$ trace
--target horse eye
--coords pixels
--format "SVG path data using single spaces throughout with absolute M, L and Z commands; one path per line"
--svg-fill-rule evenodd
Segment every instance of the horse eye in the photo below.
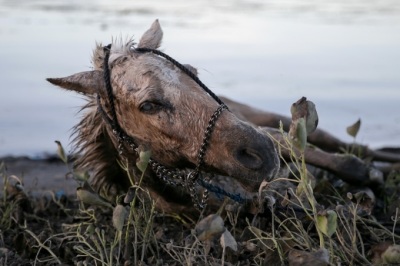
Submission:
M 161 107 L 160 104 L 152 102 L 150 102 L 146 101 L 140 105 L 140 111 L 145 113 L 149 113 L 151 114 L 157 112 L 160 108 Z

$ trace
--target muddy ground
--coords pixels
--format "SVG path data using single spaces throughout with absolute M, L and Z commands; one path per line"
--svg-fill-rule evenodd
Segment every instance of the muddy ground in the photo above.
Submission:
M 24 157 L 8 157 L 0 158 L 0 163 L 4 163 L 2 167 L 0 237 L 0 266 L 5 265 L 140 265 L 167 265 L 283 265 L 316 265 L 380 265 L 391 260 L 395 262 L 385 265 L 399 265 L 400 259 L 400 239 L 399 216 L 400 175 L 398 170 L 389 175 L 380 193 L 376 192 L 372 203 L 368 193 L 361 192 L 351 194 L 354 199 L 350 199 L 347 188 L 341 192 L 339 188 L 336 192 L 343 194 L 341 199 L 321 183 L 315 191 L 315 197 L 318 202 L 325 202 L 326 209 L 317 214 L 324 218 L 327 210 L 335 210 L 338 216 L 336 233 L 330 238 L 324 236 L 328 249 L 319 249 L 319 237 L 311 220 L 294 210 L 277 213 L 274 219 L 282 219 L 274 225 L 279 228 L 273 238 L 275 242 L 271 242 L 271 214 L 242 217 L 234 222 L 230 219 L 227 211 L 224 217 L 225 226 L 235 237 L 239 251 L 222 251 L 219 239 L 211 243 L 211 248 L 196 242 L 193 232 L 197 221 L 184 220 L 184 216 L 174 216 L 155 213 L 149 218 L 150 209 L 145 207 L 147 199 L 134 206 L 135 215 L 129 231 L 125 222 L 123 239 L 128 245 L 122 244 L 122 249 L 113 253 L 120 261 L 111 263 L 106 256 L 102 262 L 94 260 L 92 256 L 100 256 L 102 248 L 95 244 L 104 240 L 107 246 L 103 249 L 109 251 L 117 234 L 113 226 L 113 210 L 100 208 L 93 211 L 82 211 L 76 196 L 77 181 L 70 178 L 69 169 L 57 156 L 50 156 L 45 159 L 37 160 Z M 137 259 L 128 247 L 143 248 L 145 257 Z M 394 251 L 395 257 L 386 258 L 388 251 Z M 22 190 L 15 184 L 19 179 L 23 182 Z M 14 183 L 4 188 L 4 179 Z M 291 223 L 291 215 L 300 225 Z M 99 248 L 91 253 L 89 246 Z M 86 241 L 88 246 L 78 250 Z M 150 241 L 148 245 L 144 246 L 145 241 Z M 338 179 L 333 178 L 331 183 Z

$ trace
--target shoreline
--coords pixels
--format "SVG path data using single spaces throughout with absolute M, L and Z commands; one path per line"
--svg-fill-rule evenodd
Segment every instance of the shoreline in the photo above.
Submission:
M 68 176 L 70 170 L 64 162 L 55 154 L 43 154 L 42 157 L 35 156 L 31 157 L 27 155 L 23 156 L 0 156 L 0 165 L 4 164 L 2 168 L 0 166 L 0 173 L 3 177 L 3 181 L 5 177 L 15 176 L 22 181 L 25 192 L 30 195 L 43 195 L 50 192 L 68 195 L 75 195 L 78 185 L 76 181 Z M 378 150 L 398 154 L 400 154 L 400 145 L 395 145 L 391 146 L 386 146 L 376 150 Z
M 50 192 L 57 193 L 61 193 L 67 195 L 74 195 L 76 190 L 77 185 L 76 181 L 71 178 L 68 178 L 68 174 L 69 170 L 65 164 L 55 155 L 50 155 L 45 158 L 38 159 L 34 159 L 27 156 L 15 156 L 17 157 L 10 156 L 0 157 L 0 164 L 4 163 L 4 166 L 1 172 L 3 175 L 3 179 L 6 177 L 15 176 L 23 182 L 23 186 L 26 193 L 32 195 L 43 195 Z

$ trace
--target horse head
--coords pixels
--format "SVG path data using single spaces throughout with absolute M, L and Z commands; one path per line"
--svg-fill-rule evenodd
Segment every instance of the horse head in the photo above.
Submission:
M 99 104 L 107 117 L 112 118 L 113 109 L 120 128 L 134 141 L 135 145 L 144 147 L 152 152 L 152 159 L 167 167 L 182 168 L 195 168 L 198 163 L 198 155 L 204 139 L 205 132 L 210 123 L 210 118 L 214 115 L 220 104 L 186 72 L 197 75 L 196 69 L 190 66 L 185 67 L 188 71 L 184 71 L 172 61 L 151 52 L 144 53 L 139 50 L 143 48 L 156 50 L 160 46 L 163 34 L 157 19 L 144 34 L 137 45 L 130 41 L 114 40 L 109 51 L 98 44 L 93 54 L 93 70 L 79 73 L 63 78 L 52 78 L 47 80 L 65 89 L 72 90 L 88 96 L 92 104 L 91 115 L 98 115 Z M 260 184 L 261 180 L 271 180 L 279 169 L 279 160 L 273 143 L 270 138 L 253 126 L 239 119 L 228 110 L 223 110 L 214 121 L 201 167 L 201 171 L 212 172 L 225 175 L 237 180 L 246 188 L 253 190 Z M 104 74 L 105 68 L 109 69 L 109 77 L 114 103 L 110 103 Z M 115 139 L 104 145 L 117 156 L 118 143 Z M 109 136 L 112 130 L 103 119 L 92 122 L 104 124 L 101 130 L 107 130 Z M 135 158 L 134 150 L 124 156 Z M 93 129 L 85 135 L 96 134 Z M 86 130 L 82 125 L 80 130 Z M 94 155 L 91 159 L 96 160 Z

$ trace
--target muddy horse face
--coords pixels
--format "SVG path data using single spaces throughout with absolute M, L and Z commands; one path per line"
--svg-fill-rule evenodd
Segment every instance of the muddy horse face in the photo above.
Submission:
M 160 45 L 163 33 L 157 20 L 149 30 L 145 32 L 137 46 L 131 41 L 124 43 L 120 41 L 113 42 L 110 50 L 105 52 L 99 44 L 93 55 L 94 70 L 78 73 L 65 78 L 47 79 L 52 83 L 66 89 L 76 91 L 94 99 L 99 96 L 98 100 L 95 105 L 100 105 L 108 117 L 112 117 L 112 105 L 115 109 L 115 115 L 121 129 L 139 146 L 152 151 L 152 159 L 168 167 L 194 168 L 198 163 L 198 154 L 210 119 L 220 105 L 216 100 L 212 97 L 191 77 L 172 62 L 151 52 L 145 53 L 139 52 L 140 48 L 157 49 Z M 253 189 L 258 186 L 261 180 L 269 180 L 273 178 L 277 171 L 279 163 L 276 151 L 271 140 L 251 125 L 238 119 L 235 115 L 228 110 L 223 110 L 212 126 L 212 132 L 204 156 L 204 161 L 201 170 L 213 172 L 229 176 L 236 179 L 246 187 Z M 104 63 L 105 53 L 109 53 L 107 62 L 114 103 L 110 104 L 104 77 Z M 191 73 L 196 74 L 196 69 L 187 66 Z M 119 143 L 112 142 L 116 151 Z M 99 111 L 93 107 L 94 113 Z

